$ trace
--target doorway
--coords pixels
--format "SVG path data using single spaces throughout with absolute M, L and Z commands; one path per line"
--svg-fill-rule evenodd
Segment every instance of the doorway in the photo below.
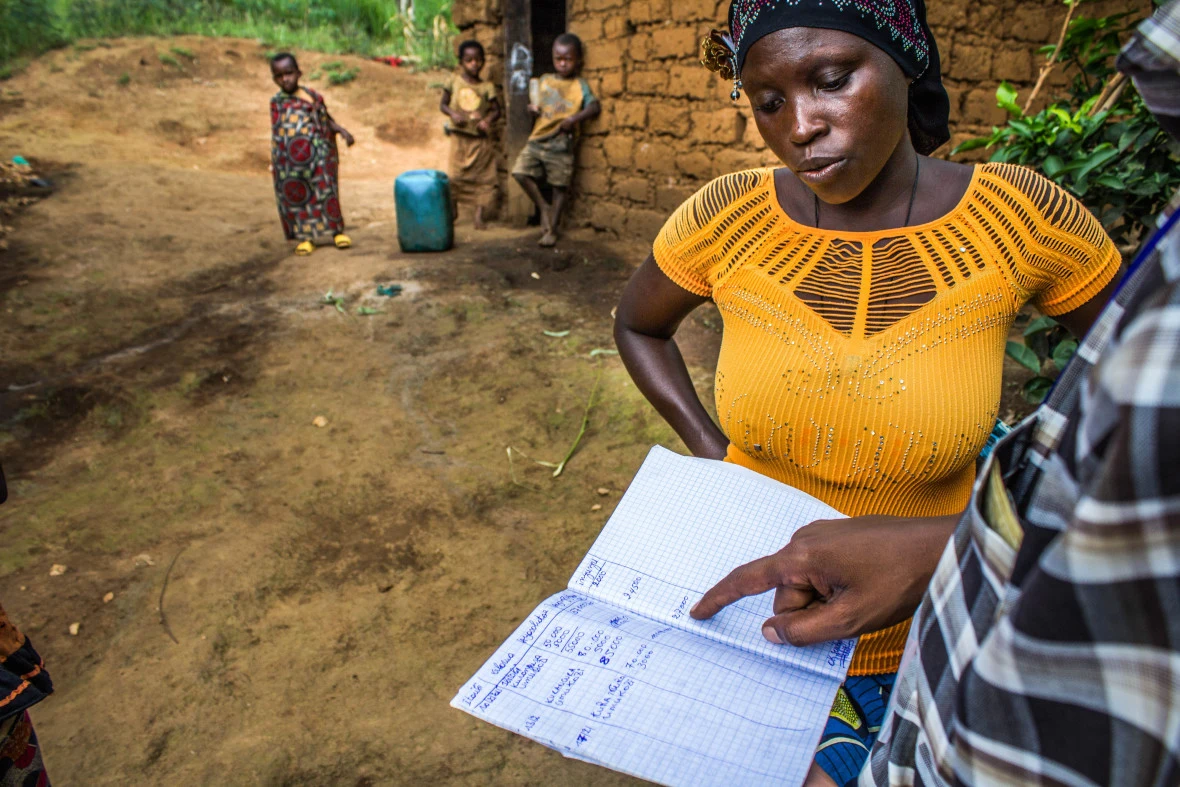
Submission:
M 534 76 L 553 72 L 552 47 L 555 39 L 566 31 L 566 0 L 531 0 L 531 37 L 534 60 Z
M 566 30 L 567 17 L 566 0 L 503 0 L 506 66 L 504 87 L 506 103 L 505 154 L 510 166 L 527 141 L 533 125 L 533 117 L 527 111 L 529 77 L 553 72 L 552 47 L 554 40 Z M 532 201 L 509 179 L 506 206 L 508 218 L 517 222 L 538 221 Z

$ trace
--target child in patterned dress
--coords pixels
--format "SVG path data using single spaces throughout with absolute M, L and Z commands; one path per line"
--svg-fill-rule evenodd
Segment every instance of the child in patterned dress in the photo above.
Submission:
M 350 147 L 356 142 L 351 134 L 332 119 L 321 95 L 298 84 L 302 73 L 294 56 L 289 53 L 279 53 L 270 60 L 273 79 L 281 91 L 271 99 L 272 143 L 272 166 L 277 203 L 284 232 L 288 240 L 299 240 L 295 253 L 300 256 L 310 255 L 315 249 L 315 239 L 331 235 L 338 249 L 350 248 L 351 240 L 345 233 L 339 200 L 338 173 L 339 157 L 335 138 L 338 133 Z
M 477 230 L 485 228 L 485 216 L 494 206 L 497 195 L 497 156 L 490 134 L 491 127 L 501 114 L 494 85 L 480 78 L 485 62 L 484 48 L 478 41 L 468 40 L 458 46 L 458 56 L 461 67 L 441 93 L 440 110 L 451 119 L 445 130 L 452 139 L 450 178 L 454 203 L 474 201 L 474 225 Z

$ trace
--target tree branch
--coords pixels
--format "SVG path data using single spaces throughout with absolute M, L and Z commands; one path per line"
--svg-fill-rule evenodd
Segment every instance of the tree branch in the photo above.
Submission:
M 1028 115 L 1034 101 L 1054 67 L 1065 40 L 1074 12 L 1081 0 L 1069 0 L 1067 4 L 1068 10 L 1056 44 L 1047 61 L 1041 68 L 1036 82 L 1023 108 L 1023 114 Z

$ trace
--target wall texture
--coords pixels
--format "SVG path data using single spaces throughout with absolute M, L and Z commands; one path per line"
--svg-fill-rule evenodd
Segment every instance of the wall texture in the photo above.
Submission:
M 603 103 L 602 116 L 587 128 L 581 146 L 570 222 L 633 237 L 653 238 L 670 211 L 712 177 L 735 170 L 776 163 L 757 132 L 744 95 L 736 104 L 728 98 L 732 87 L 699 65 L 699 42 L 711 27 L 724 27 L 729 0 L 568 0 L 569 30 L 581 36 L 586 46 L 584 74 Z M 1056 40 L 1066 9 L 1061 0 L 928 0 L 929 21 L 938 44 L 951 105 L 952 144 L 987 130 L 1006 116 L 995 104 L 994 93 L 1000 80 L 1007 79 L 1028 95 L 1043 59 L 1036 49 Z M 464 34 L 479 39 L 489 51 L 489 77 L 502 84 L 504 46 L 502 0 L 454 0 L 454 21 Z M 1094 16 L 1130 10 L 1144 16 L 1151 11 L 1151 0 L 1103 0 L 1083 6 L 1081 13 Z M 1061 85 L 1066 77 L 1058 71 L 1049 84 Z

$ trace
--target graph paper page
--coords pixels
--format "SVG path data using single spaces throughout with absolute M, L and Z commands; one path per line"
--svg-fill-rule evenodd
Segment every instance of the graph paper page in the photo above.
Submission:
M 769 596 L 749 599 L 704 627 L 687 618 L 687 609 L 704 591 L 734 567 L 781 548 L 797 528 L 815 519 L 840 516 L 830 509 L 812 508 L 807 497 L 751 472 L 717 462 L 685 458 L 656 447 L 652 452 L 566 590 L 544 601 L 457 694 L 452 706 L 581 759 L 668 785 L 801 784 L 851 654 L 851 640 L 802 649 L 761 643 L 760 624 L 770 613 Z
M 761 624 L 772 615 L 773 591 L 735 603 L 708 621 L 694 621 L 687 611 L 709 589 L 736 567 L 782 549 L 798 529 L 816 520 L 843 518 L 842 514 L 811 496 L 738 465 L 713 460 L 685 457 L 656 445 L 650 452 L 610 519 L 572 577 L 568 588 L 649 618 L 779 660 L 787 661 L 823 675 L 837 675 L 843 679 L 854 640 L 800 648 L 770 644 L 761 635 Z

